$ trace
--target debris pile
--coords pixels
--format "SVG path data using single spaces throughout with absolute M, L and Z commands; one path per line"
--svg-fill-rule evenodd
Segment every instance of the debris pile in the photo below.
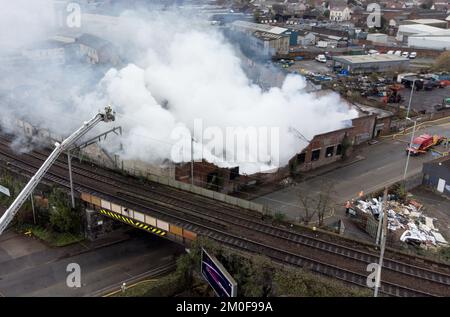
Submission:
M 414 200 L 410 200 L 408 203 L 404 204 L 396 200 L 389 196 L 386 206 L 387 210 L 388 230 L 392 232 L 398 232 L 400 234 L 400 240 L 403 242 L 426 247 L 434 246 L 441 247 L 449 244 L 439 232 L 439 229 L 434 226 L 434 218 L 429 217 L 424 214 L 423 205 Z M 381 211 L 381 204 L 378 199 L 373 198 L 369 200 L 357 200 L 357 208 L 364 213 L 372 215 L 378 221 Z

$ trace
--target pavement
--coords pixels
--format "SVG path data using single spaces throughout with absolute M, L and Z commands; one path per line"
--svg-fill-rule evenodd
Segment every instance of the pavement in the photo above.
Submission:
M 334 210 L 326 218 L 326 223 L 330 223 L 345 217 L 344 205 L 346 201 L 357 197 L 359 192 L 369 193 L 402 180 L 406 162 L 405 148 L 411 137 L 409 134 L 394 139 L 388 138 L 373 145 L 365 145 L 355 149 L 354 157 L 361 157 L 365 159 L 355 161 L 351 164 L 327 171 L 305 181 L 297 182 L 293 185 L 266 195 L 260 196 L 252 201 L 265 205 L 274 210 L 284 213 L 290 220 L 299 221 L 304 214 L 304 210 L 301 206 L 299 196 L 317 197 L 323 191 L 324 181 L 334 183 L 334 189 L 331 195 Z M 433 153 L 429 152 L 423 155 L 410 158 L 407 178 L 421 172 L 423 163 L 435 159 Z M 443 123 L 416 131 L 416 135 L 423 133 L 450 135 L 450 119 Z
M 136 230 L 130 230 L 126 239 L 115 235 L 113 238 L 100 240 L 92 244 L 88 243 L 78 244 L 62 248 L 50 248 L 38 240 L 9 231 L 2 235 L 0 241 L 0 296 L 30 296 L 34 297 L 49 296 L 100 296 L 99 290 L 105 290 L 118 287 L 125 281 L 148 276 L 159 269 L 173 264 L 177 256 L 185 252 L 183 247 L 167 240 Z M 69 273 L 65 271 L 69 263 L 78 263 L 81 268 L 81 288 L 69 288 L 66 284 L 66 280 Z

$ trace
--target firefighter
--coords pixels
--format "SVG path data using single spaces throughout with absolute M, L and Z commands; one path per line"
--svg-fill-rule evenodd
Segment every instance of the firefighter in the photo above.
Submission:
M 346 215 L 349 215 L 349 209 L 351 208 L 351 204 L 350 201 L 347 201 L 345 206 L 346 210 Z

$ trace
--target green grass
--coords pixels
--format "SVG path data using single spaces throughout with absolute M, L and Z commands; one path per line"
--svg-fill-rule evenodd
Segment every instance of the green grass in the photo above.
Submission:
M 59 233 L 51 231 L 40 226 L 25 225 L 19 230 L 23 232 L 31 231 L 32 235 L 54 247 L 62 247 L 66 246 L 83 241 L 84 237 L 80 235 L 76 235 L 69 233 Z

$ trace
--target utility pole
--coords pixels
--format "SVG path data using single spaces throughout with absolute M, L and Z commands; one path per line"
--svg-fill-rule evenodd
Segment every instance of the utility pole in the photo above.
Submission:
M 376 240 L 376 245 L 379 246 L 380 244 L 380 238 L 382 225 L 383 213 L 382 214 L 383 208 L 383 202 L 385 201 L 381 201 L 380 203 L 379 201 L 379 209 L 378 220 L 378 224 Z
M 33 219 L 35 226 L 36 224 L 36 217 L 35 212 L 34 201 L 33 192 L 31 192 L 30 196 L 32 211 L 33 215 Z
M 383 212 L 382 225 L 381 244 L 381 248 L 379 262 L 377 270 L 376 280 L 374 292 L 374 297 L 378 296 L 379 287 L 381 286 L 381 271 L 383 263 L 383 260 L 385 249 L 387 234 L 387 214 L 386 209 L 387 195 L 388 189 L 386 185 L 384 192 L 383 198 L 382 211 L 380 211 L 380 217 Z
M 191 185 L 194 185 L 194 139 L 191 135 Z
M 72 173 L 71 156 L 70 151 L 71 150 L 67 151 L 68 162 L 69 176 L 70 185 L 71 197 L 71 202 L 72 208 L 75 208 L 75 202 L 74 193 L 73 182 Z
M 409 161 L 411 152 L 408 147 L 408 149 L 407 158 L 405 168 L 403 177 L 403 181 L 406 182 L 407 168 L 408 170 Z M 414 120 L 413 133 L 412 131 L 411 140 L 409 146 L 410 147 L 412 146 L 414 138 L 417 121 L 418 120 Z M 410 118 L 407 118 L 407 120 L 411 120 L 412 121 Z
M 406 133 L 407 121 L 409 119 L 409 115 L 412 99 L 413 94 L 415 86 L 416 79 L 415 81 L 414 79 L 412 86 L 409 100 L 406 116 L 405 126 L 404 133 Z

